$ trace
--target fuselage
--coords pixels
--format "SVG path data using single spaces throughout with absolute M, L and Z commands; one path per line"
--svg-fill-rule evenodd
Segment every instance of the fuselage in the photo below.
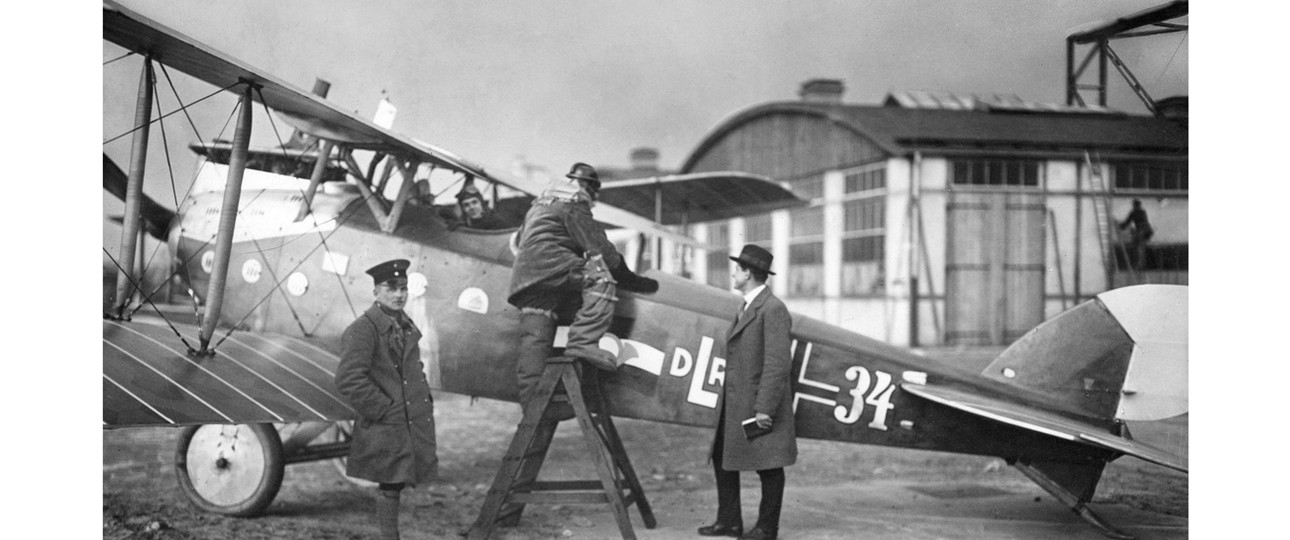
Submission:
M 335 352 L 343 329 L 373 303 L 373 286 L 364 269 L 393 258 L 410 259 L 409 300 L 405 309 L 423 333 L 421 355 L 431 386 L 445 391 L 511 401 L 517 400 L 514 370 L 520 312 L 506 302 L 513 256 L 508 246 L 513 231 L 450 230 L 434 206 L 408 205 L 396 231 L 385 234 L 352 186 L 328 182 L 314 199 L 312 214 L 296 222 L 302 199 L 298 186 L 276 185 L 297 180 L 269 175 L 245 183 L 229 269 L 221 324 L 243 331 L 272 332 L 308 338 Z M 988 380 L 867 337 L 795 314 L 792 335 L 794 409 L 799 437 L 1001 456 L 1032 452 L 1082 454 L 1083 448 L 933 404 L 901 390 L 900 385 L 934 383 L 1001 395 L 1009 391 Z M 601 378 L 613 415 L 696 426 L 715 426 L 717 401 L 725 370 L 725 338 L 740 303 L 737 294 L 658 272 L 645 274 L 661 282 L 657 294 L 620 293 L 611 332 L 627 365 Z M 178 229 L 171 234 L 176 253 L 195 291 L 206 291 L 222 191 L 195 192 L 182 206 Z

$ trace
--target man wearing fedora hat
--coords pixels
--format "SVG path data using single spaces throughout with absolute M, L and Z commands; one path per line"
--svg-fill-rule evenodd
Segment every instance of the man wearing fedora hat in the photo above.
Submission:
M 405 485 L 428 483 L 436 473 L 437 465 L 433 402 L 420 358 L 418 344 L 421 334 L 403 310 L 408 298 L 408 260 L 396 259 L 381 263 L 367 270 L 374 280 L 375 303 L 346 329 L 342 337 L 342 354 L 333 385 L 359 415 L 354 424 L 346 471 L 348 476 L 379 483 L 374 512 L 382 540 L 397 540 L 400 497 Z
M 728 536 L 757 540 L 777 538 L 785 482 L 784 467 L 795 463 L 797 455 L 790 383 L 791 359 L 790 345 L 791 317 L 786 307 L 766 286 L 774 256 L 759 245 L 744 245 L 739 257 L 729 257 L 735 264 L 731 274 L 734 286 L 744 297 L 726 340 L 726 371 L 717 407 L 718 423 L 710 453 L 718 490 L 718 511 L 715 523 L 697 529 L 701 536 Z M 757 522 L 753 529 L 744 533 L 740 502 L 739 471 L 756 471 L 761 481 L 762 495 Z M 769 432 L 750 439 L 745 421 Z
M 565 179 L 557 179 L 532 204 L 519 231 L 513 237 L 515 258 L 508 302 L 521 309 L 519 353 L 517 375 L 521 405 L 527 408 L 535 392 L 547 358 L 551 356 L 557 321 L 571 321 L 565 355 L 582 359 L 601 369 L 614 370 L 619 365 L 613 354 L 599 348 L 598 343 L 612 321 L 617 285 L 636 292 L 655 292 L 658 287 L 657 281 L 639 276 L 630 270 L 591 212 L 601 184 L 594 168 L 584 163 L 575 163 Z M 570 408 L 559 416 L 573 417 Z

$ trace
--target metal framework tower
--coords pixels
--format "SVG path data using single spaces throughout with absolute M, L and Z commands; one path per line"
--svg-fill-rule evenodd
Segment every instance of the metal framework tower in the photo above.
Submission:
M 1097 105 L 1105 107 L 1107 103 L 1108 73 L 1107 66 L 1109 60 L 1152 114 L 1156 112 L 1156 103 L 1137 79 L 1110 46 L 1112 40 L 1149 36 L 1188 31 L 1188 25 L 1171 21 L 1188 15 L 1188 0 L 1174 0 L 1092 28 L 1071 33 L 1067 39 L 1066 105 L 1087 106 L 1082 91 L 1097 90 Z M 1093 84 L 1080 84 L 1093 59 L 1097 59 L 1097 82 Z M 1076 65 L 1077 46 L 1090 45 L 1080 64 Z

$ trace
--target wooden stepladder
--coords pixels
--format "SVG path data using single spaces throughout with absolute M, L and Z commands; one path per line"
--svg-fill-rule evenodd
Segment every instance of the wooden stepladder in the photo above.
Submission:
M 482 540 L 488 538 L 496 526 L 516 526 L 526 504 L 609 504 L 623 538 L 632 540 L 636 539 L 627 509 L 630 504 L 636 504 L 647 529 L 654 529 L 656 522 L 651 509 L 609 414 L 595 369 L 586 369 L 572 357 L 548 358 L 534 401 L 543 405 L 531 407 L 525 412 L 485 500 L 481 513 L 470 530 L 468 538 Z M 537 477 L 547 453 L 560 419 L 546 411 L 563 402 L 571 405 L 598 474 L 599 480 L 538 481 Z M 584 376 L 589 384 L 584 388 L 579 379 Z M 583 394 L 586 388 L 591 395 Z

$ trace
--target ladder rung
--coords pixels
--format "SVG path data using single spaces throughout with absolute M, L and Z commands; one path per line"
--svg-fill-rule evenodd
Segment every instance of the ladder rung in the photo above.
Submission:
M 603 504 L 609 502 L 609 495 L 602 491 L 594 492 L 539 492 L 513 493 L 508 497 L 507 501 L 522 504 Z
M 532 491 L 548 491 L 571 490 L 597 490 L 602 488 L 601 482 L 596 480 L 568 480 L 566 481 L 544 481 L 534 482 L 532 486 Z
M 509 455 L 509 454 L 503 457 L 503 461 L 522 461 L 539 455 L 542 453 L 542 449 L 535 449 L 518 456 Z

